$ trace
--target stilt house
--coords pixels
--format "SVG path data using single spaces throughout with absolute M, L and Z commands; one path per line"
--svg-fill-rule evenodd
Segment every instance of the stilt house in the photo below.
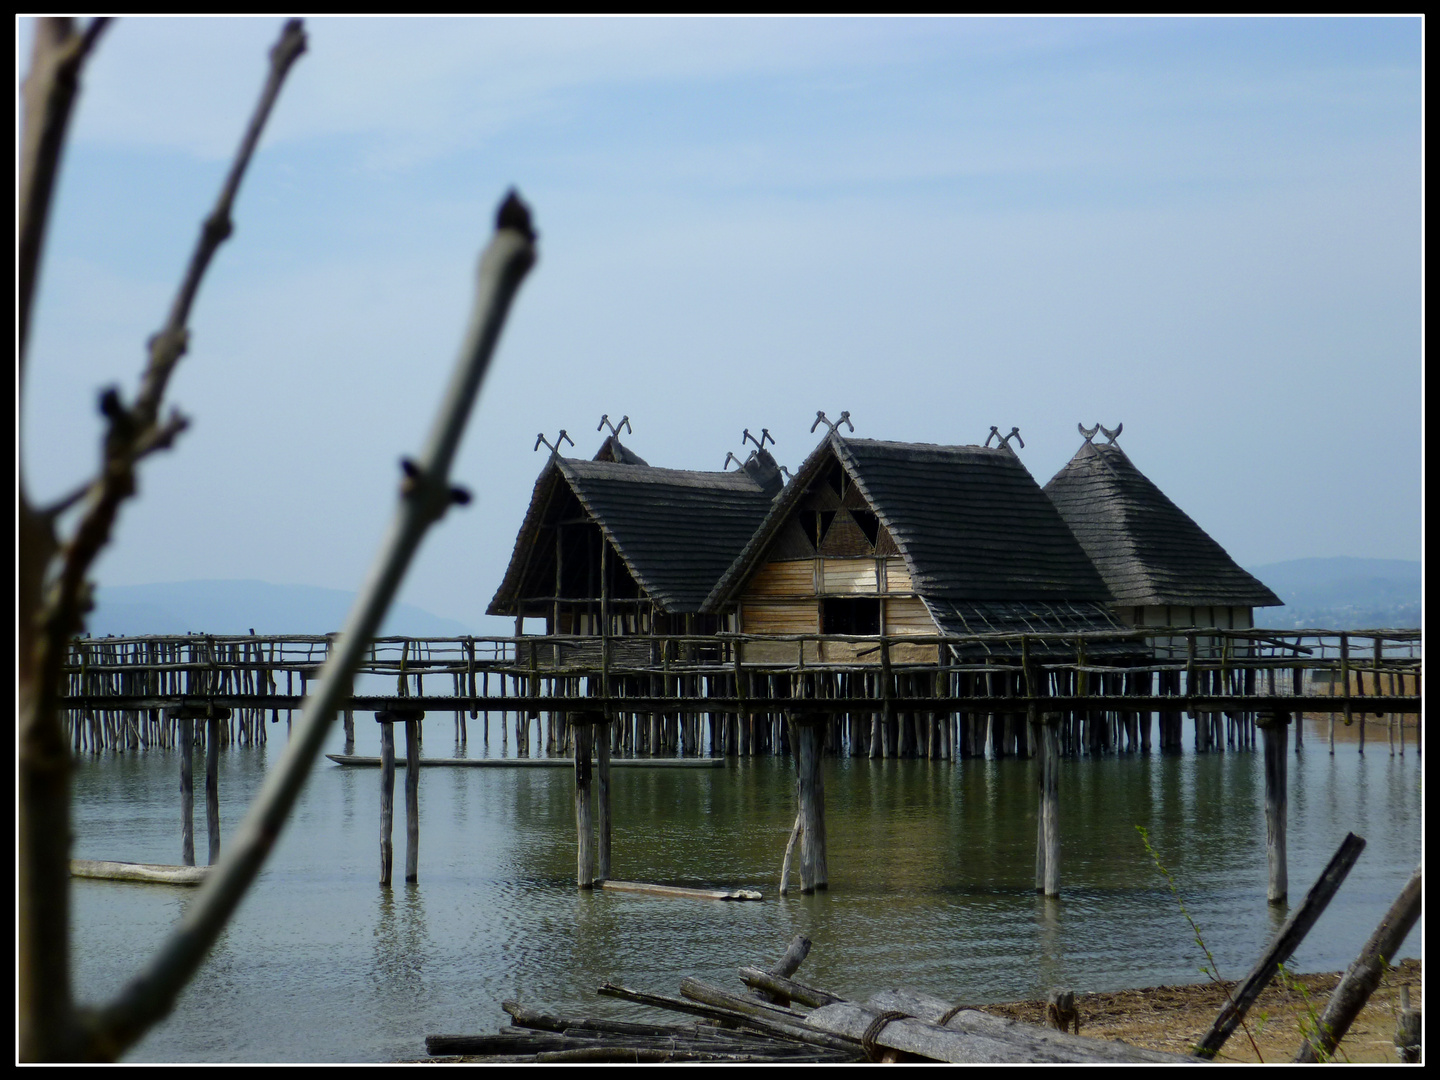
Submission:
M 1096 432 L 1080 428 L 1086 440 L 1068 464 L 1043 488 L 1113 594 L 1113 611 L 1126 625 L 1252 629 L 1254 608 L 1282 605 L 1275 593 L 1233 561 L 1226 551 L 1136 468 L 1114 439 L 1100 446 L 1091 441 Z
M 773 458 L 762 450 L 734 472 L 683 471 L 651 467 L 611 434 L 593 461 L 552 455 L 538 478 L 507 571 L 487 613 L 514 616 L 519 635 L 524 618 L 544 619 L 547 634 L 598 637 L 605 631 L 616 637 L 655 634 L 712 633 L 724 626 L 723 616 L 701 614 L 701 604 L 761 523 L 783 484 Z
M 702 610 L 717 618 L 729 614 L 740 633 L 863 636 L 1065 632 L 1121 629 L 1109 609 L 1112 593 L 1043 490 L 1009 447 L 947 446 L 852 439 L 832 431 L 815 448 L 706 600 Z M 807 643 L 805 660 L 879 662 L 878 649 L 863 642 L 827 641 Z M 746 662 L 796 662 L 794 645 L 747 645 Z M 891 659 L 902 662 L 936 662 L 936 645 L 891 649 Z

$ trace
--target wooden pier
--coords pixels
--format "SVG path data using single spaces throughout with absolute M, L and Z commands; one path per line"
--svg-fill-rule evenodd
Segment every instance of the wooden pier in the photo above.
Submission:
M 1397 716 L 1420 713 L 1423 650 L 1420 631 L 1276 631 L 1149 627 L 1121 632 L 947 636 L 753 635 L 379 639 L 373 642 L 344 711 L 346 746 L 340 765 L 378 764 L 381 778 L 380 883 L 392 883 L 395 769 L 405 764 L 406 883 L 418 882 L 420 767 L 464 761 L 421 758 L 422 722 L 429 713 L 452 713 L 457 744 L 466 744 L 469 720 L 481 718 L 487 745 L 491 714 L 499 714 L 502 745 L 515 725 L 517 761 L 529 759 L 532 723 L 545 717 L 542 763 L 574 766 L 578 886 L 591 889 L 610 878 L 610 767 L 783 753 L 795 759 L 801 893 L 828 888 L 822 759 L 827 755 L 953 759 L 982 756 L 1036 756 L 1041 760 L 1035 888 L 1048 896 L 1059 893 L 1059 756 L 1180 750 L 1184 719 L 1192 720 L 1196 752 L 1264 747 L 1269 901 L 1286 902 L 1286 758 L 1291 722 L 1306 712 L 1328 714 L 1348 725 L 1368 714 L 1389 717 L 1392 754 Z M 181 748 L 182 846 L 185 865 L 194 865 L 192 751 L 197 736 L 204 740 L 210 863 L 219 853 L 216 750 L 224 741 L 264 739 L 265 724 L 304 706 L 308 681 L 320 675 L 333 641 L 328 637 L 115 638 L 73 642 L 64 698 L 75 751 L 173 744 Z M 353 756 L 356 711 L 373 713 L 381 733 L 379 762 Z M 405 759 L 396 760 L 394 725 L 405 728 Z M 376 681 L 394 693 L 372 693 Z
M 401 709 L 454 714 L 457 741 L 468 740 L 468 721 L 483 718 L 487 740 L 493 713 L 507 744 L 512 726 L 520 753 L 533 743 L 531 724 L 542 719 L 546 754 L 569 752 L 568 714 L 596 710 L 611 718 L 612 751 L 619 756 L 744 756 L 791 751 L 786 720 L 797 708 L 824 715 L 823 746 L 829 754 L 950 759 L 1034 754 L 1039 713 L 1053 714 L 1059 755 L 1179 749 L 1186 719 L 1198 751 L 1256 747 L 1255 716 L 1264 711 L 1329 714 L 1346 725 L 1362 714 L 1390 717 L 1390 746 L 1395 742 L 1395 716 L 1420 713 L 1422 644 L 1419 630 L 1285 631 L 1153 628 L 1127 633 L 950 637 L 720 634 L 707 636 L 384 638 L 374 642 L 347 707 L 347 729 L 353 732 L 353 713 Z M 183 717 L 225 716 L 194 726 L 196 740 L 247 743 L 264 740 L 266 726 L 300 708 L 333 643 L 331 636 L 191 636 L 79 639 L 72 644 L 63 703 L 76 752 L 178 744 Z

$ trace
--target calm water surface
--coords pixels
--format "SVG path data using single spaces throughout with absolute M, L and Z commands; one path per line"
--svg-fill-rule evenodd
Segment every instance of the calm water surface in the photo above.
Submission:
M 129 1053 L 128 1061 L 382 1061 L 423 1057 L 425 1034 L 497 1031 L 506 998 L 573 1015 L 640 1017 L 644 1011 L 593 993 L 606 980 L 673 995 L 687 974 L 737 989 L 736 966 L 775 960 L 796 931 L 815 941 L 800 977 L 841 994 L 863 996 L 893 984 L 978 1003 L 1038 996 L 1061 983 L 1082 992 L 1202 980 L 1203 954 L 1134 826 L 1144 825 L 1226 978 L 1242 978 L 1284 917 L 1267 906 L 1261 754 L 1088 758 L 1061 764 L 1062 898 L 1047 901 L 1033 893 L 1036 804 L 1033 762 L 828 761 L 826 776 L 830 890 L 813 897 L 776 898 L 776 881 L 795 807 L 790 760 L 733 761 L 723 770 L 616 770 L 612 876 L 619 879 L 761 888 L 762 903 L 721 903 L 580 892 L 574 887 L 573 775 L 565 770 L 426 770 L 422 773 L 420 883 L 378 887 L 379 771 L 319 765 L 262 876 L 170 1018 Z M 1317 728 L 1290 763 L 1290 883 L 1298 901 L 1349 830 L 1369 841 L 1361 860 L 1291 965 L 1301 971 L 1341 970 L 1350 962 L 1421 857 L 1422 759 L 1340 744 L 1331 758 Z M 148 750 L 84 760 L 75 775 L 75 857 L 179 863 L 178 755 Z M 195 895 L 177 888 L 76 880 L 73 887 L 74 967 L 78 996 L 95 1002 L 116 992 L 147 958 Z M 221 824 L 227 839 L 284 743 L 284 723 L 270 728 L 270 746 L 221 751 Z M 426 756 L 456 754 L 446 718 L 426 738 Z M 197 855 L 204 861 L 203 756 L 197 759 Z M 396 807 L 396 878 L 403 876 L 403 809 Z M 360 753 L 378 753 L 378 737 L 357 719 Z M 1419 926 L 1402 955 L 1420 956 Z M 472 734 L 470 755 L 487 753 Z

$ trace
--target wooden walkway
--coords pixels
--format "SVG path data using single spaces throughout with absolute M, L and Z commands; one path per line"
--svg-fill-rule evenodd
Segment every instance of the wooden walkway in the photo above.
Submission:
M 846 637 L 819 635 L 592 638 L 542 636 L 375 640 L 347 707 L 347 725 L 355 712 L 452 713 L 462 742 L 470 720 L 497 713 L 528 747 L 530 722 L 544 715 L 546 749 L 565 753 L 568 714 L 597 712 L 612 717 L 616 752 L 639 756 L 771 753 L 789 749 L 784 719 L 801 712 L 828 717 L 830 751 L 873 756 L 965 757 L 983 753 L 1028 755 L 1034 748 L 1029 728 L 1040 715 L 1060 718 L 1060 751 L 1069 754 L 1152 749 L 1152 727 L 1162 750 L 1179 749 L 1183 719 L 1193 720 L 1197 750 L 1255 746 L 1254 717 L 1262 713 L 1328 713 L 1349 724 L 1358 716 L 1420 713 L 1422 644 L 1420 630 L 1293 631 L 1150 628 L 1124 634 Z M 188 636 L 79 639 L 72 646 L 63 701 L 76 750 L 172 743 L 178 717 L 212 718 L 220 742 L 263 740 L 266 723 L 300 708 L 332 645 L 331 636 Z

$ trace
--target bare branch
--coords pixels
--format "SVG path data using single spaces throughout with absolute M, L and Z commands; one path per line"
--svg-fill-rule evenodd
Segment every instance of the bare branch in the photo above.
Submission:
M 301 20 L 293 19 L 286 23 L 280 38 L 270 52 L 270 71 L 259 101 L 253 113 L 215 206 L 202 225 L 201 234 L 165 325 L 150 341 L 150 363 L 134 408 L 137 420 L 147 425 L 155 421 L 171 371 L 189 346 L 187 324 L 190 310 L 206 270 L 216 251 L 233 230 L 231 211 L 240 184 L 289 69 L 306 49 L 306 40 Z
M 92 601 L 85 575 L 110 538 L 120 506 L 135 490 L 134 466 L 143 456 L 170 445 L 186 423 L 176 414 L 163 424 L 157 422 L 165 385 L 186 340 L 185 320 L 206 267 L 230 227 L 230 206 L 286 72 L 305 47 L 299 22 L 290 22 L 272 53 L 270 76 L 214 212 L 210 215 L 166 325 L 159 335 L 135 407 L 127 409 L 113 389 L 101 398 L 108 422 L 100 471 L 93 480 L 46 513 L 29 506 L 21 479 L 18 495 L 19 571 L 19 657 L 18 998 L 20 1057 L 25 1060 L 72 1060 L 93 1056 L 96 1047 L 76 1029 L 68 966 L 69 828 L 69 752 L 61 733 L 57 706 L 61 669 L 69 639 L 81 626 Z M 69 19 L 45 19 L 37 28 L 35 48 L 23 91 L 25 109 L 20 166 L 19 247 L 19 321 L 21 376 L 46 226 L 68 121 L 78 89 L 80 68 L 107 24 L 97 19 L 77 36 Z M 61 548 L 54 533 L 55 514 L 87 496 L 89 501 L 71 539 Z M 58 549 L 61 565 L 47 588 L 46 577 Z
M 19 353 L 23 369 L 30 317 L 51 203 L 68 125 L 80 84 L 80 69 L 110 21 L 101 17 L 92 21 L 81 36 L 76 34 L 69 18 L 45 18 L 38 21 L 30 69 L 22 88 L 24 111 L 20 168 L 17 261 Z
M 118 999 L 85 1018 L 85 1033 L 94 1054 L 115 1058 L 169 1011 L 264 863 L 319 753 L 339 705 L 350 695 L 354 676 L 426 531 L 445 511 L 451 501 L 448 474 L 458 442 L 486 372 L 511 302 L 536 258 L 528 214 L 512 193 L 502 208 L 496 233 L 481 257 L 474 308 L 459 360 L 423 452 L 402 481 L 400 503 L 375 565 L 319 678 L 280 762 L 270 774 L 226 851 L 180 924 L 145 971 L 124 989 Z
M 44 575 L 58 547 L 51 517 L 36 511 L 29 503 L 20 469 L 17 497 L 18 586 L 17 591 L 18 746 L 17 795 L 21 810 L 17 824 L 17 1033 L 21 1060 L 58 1056 L 71 1041 L 73 1023 L 68 946 L 69 894 L 68 872 L 70 759 L 53 702 L 53 687 L 46 694 L 44 644 L 37 616 L 42 604 Z M 78 91 L 82 67 L 108 22 L 96 19 L 78 38 L 69 19 L 41 19 L 36 29 L 31 65 L 22 90 L 24 110 L 18 175 L 17 256 L 18 357 L 21 392 L 31 316 L 54 187 L 69 120 Z

